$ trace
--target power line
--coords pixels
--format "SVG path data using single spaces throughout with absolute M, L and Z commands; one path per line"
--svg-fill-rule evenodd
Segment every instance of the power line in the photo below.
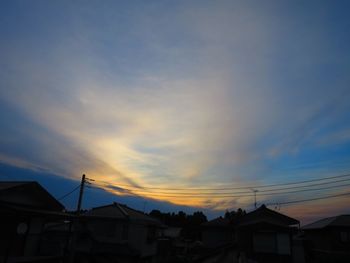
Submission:
M 281 202 L 267 203 L 268 206 L 277 204 L 280 205 L 286 205 L 305 202 L 315 201 L 324 199 L 341 197 L 350 195 L 350 191 L 345 193 L 316 197 L 314 198 L 304 199 Z M 344 185 L 339 185 L 317 188 L 313 188 L 291 191 L 276 193 L 266 193 L 268 191 L 272 191 L 272 189 L 268 190 L 262 190 L 266 192 L 260 195 L 273 195 L 277 194 L 281 195 L 286 194 L 309 191 L 316 191 L 330 189 L 340 187 L 350 186 L 350 184 L 342 184 Z M 344 174 L 346 175 L 341 175 L 310 180 L 306 180 L 297 182 L 283 184 L 279 184 L 260 186 L 262 188 L 274 186 L 279 185 L 287 185 L 300 184 L 310 182 L 321 181 L 350 176 L 350 174 Z M 129 189 L 125 189 L 119 186 L 111 184 L 107 181 L 105 187 L 110 186 L 125 192 L 127 194 L 142 197 L 139 193 L 135 193 Z M 202 195 L 203 197 L 210 198 L 237 197 L 249 197 L 254 196 L 253 194 L 247 195 L 229 195 L 227 196 L 223 195 L 219 195 L 213 196 L 211 192 L 206 195 Z M 347 181 L 350 179 L 342 179 L 344 180 L 339 180 L 314 184 L 303 186 L 298 186 L 297 188 L 302 188 L 328 184 L 334 184 L 334 183 Z M 178 195 L 158 195 L 153 193 L 149 196 L 150 198 L 158 196 L 159 197 L 168 197 L 187 198 L 190 196 Z M 98 186 L 92 188 L 102 188 L 102 185 L 97 183 L 93 183 Z M 278 190 L 283 190 L 296 188 L 297 187 L 289 187 L 287 188 L 282 188 Z M 194 195 L 191 197 L 197 198 L 201 197 L 202 196 Z M 165 187 L 160 189 L 166 189 Z M 157 189 L 156 187 L 152 189 Z M 276 189 L 273 190 L 276 191 Z
M 178 192 L 178 193 L 154 191 L 147 189 L 146 190 L 140 189 L 132 189 L 116 186 L 118 185 L 106 184 L 101 184 L 95 183 L 96 185 L 103 186 L 109 188 L 116 188 L 116 190 L 127 192 L 149 193 L 162 194 L 190 195 L 189 196 L 200 194 L 205 195 L 221 195 L 244 194 L 249 194 L 244 196 L 251 196 L 251 189 L 250 191 L 228 192 L 219 192 L 221 193 L 213 192 L 204 192 L 206 193 L 200 192 L 195 193 L 191 192 Z M 279 192 L 275 194 L 281 194 L 285 193 L 282 191 L 287 190 L 305 188 L 311 188 L 297 191 L 292 191 L 295 192 L 299 192 L 311 190 L 319 190 L 317 189 L 312 189 L 312 187 L 318 186 L 325 185 L 333 184 L 341 182 L 346 182 L 350 181 L 350 178 L 346 178 L 348 179 L 344 179 L 327 182 L 297 186 L 288 187 L 271 189 L 257 191 L 260 193 L 266 193 L 273 192 L 269 194 L 274 194 L 274 192 Z M 348 184 L 343 184 L 339 186 L 331 186 L 328 188 L 342 187 L 340 186 L 350 185 Z M 323 189 L 328 189 L 326 188 L 320 188 Z M 264 194 L 260 194 L 258 195 L 262 195 Z
M 176 198 L 183 197 L 193 197 L 197 198 L 199 197 L 212 198 L 237 197 L 235 198 L 244 197 L 251 197 L 256 195 L 254 194 L 243 194 L 237 195 L 237 193 L 233 194 L 213 193 L 181 193 L 173 194 L 175 193 L 166 194 L 168 193 L 150 192 L 136 191 L 132 191 L 128 189 L 119 189 L 124 192 L 123 193 L 131 195 L 139 196 L 145 194 L 143 195 L 158 197 L 178 197 Z M 291 191 L 281 192 L 264 192 L 259 196 L 278 195 L 282 195 L 295 193 L 302 192 L 317 191 L 330 189 L 342 187 L 350 186 L 350 182 L 349 184 L 336 185 L 325 187 L 317 188 L 303 189 Z
M 337 183 L 341 182 L 345 182 L 350 180 L 350 178 L 345 179 L 337 180 L 327 182 L 311 184 L 304 185 L 298 186 L 287 187 L 276 189 L 261 190 L 258 192 L 265 192 L 278 191 L 294 189 L 310 187 L 325 185 Z
M 276 204 L 281 205 L 287 205 L 305 202 L 309 202 L 313 201 L 322 200 L 330 198 L 335 198 L 339 197 L 348 196 L 350 195 L 350 192 L 345 192 L 347 193 L 343 193 L 334 195 L 330 195 L 313 198 L 297 200 L 282 202 L 266 203 L 267 206 L 276 205 Z M 315 190 L 319 190 L 328 189 L 332 187 L 323 187 L 325 188 L 313 189 Z M 189 197 L 183 196 L 173 196 L 174 197 L 187 198 Z M 304 191 L 306 190 L 302 190 L 298 191 L 293 191 L 295 192 L 299 192 Z M 219 197 L 222 198 L 222 196 L 214 196 L 214 198 L 217 197 L 215 198 Z M 346 184 L 342 186 L 346 186 L 350 185 L 350 184 Z M 139 196 L 141 195 L 133 194 L 135 196 Z M 236 197 L 234 196 L 228 196 L 231 197 Z M 243 197 L 241 196 L 235 196 L 238 197 Z M 209 197 L 212 198 L 213 198 L 213 196 Z M 269 194 L 265 194 L 263 195 L 267 195 Z M 195 196 L 196 198 L 199 196 Z M 167 196 L 170 197 L 172 197 L 171 196 Z M 93 187 L 96 188 L 98 187 Z
M 79 185 L 73 189 L 69 192 L 57 199 L 59 201 L 65 198 L 80 188 L 80 185 Z
M 315 198 L 306 199 L 296 200 L 284 202 L 279 202 L 265 204 L 268 205 L 273 205 L 277 204 L 281 205 L 297 203 L 312 201 L 320 200 L 325 199 L 339 197 L 350 195 L 350 192 L 346 192 L 348 193 L 344 193 L 335 195 L 331 195 Z
M 253 186 L 230 187 L 210 188 L 193 188 L 191 187 L 187 188 L 185 187 L 181 188 L 177 188 L 155 187 L 139 187 L 130 185 L 118 184 L 111 182 L 99 180 L 97 180 L 97 182 L 101 182 L 107 184 L 108 184 L 119 187 L 120 188 L 125 187 L 135 189 L 141 189 L 162 190 L 204 190 L 202 191 L 210 190 L 214 191 L 229 190 L 246 189 L 250 189 L 255 188 L 253 189 L 269 188 L 277 186 L 295 185 L 300 184 L 305 184 L 305 183 L 321 181 L 336 179 L 337 178 L 350 177 L 350 174 L 345 174 L 341 175 L 326 177 L 315 179 L 306 180 L 293 182 L 283 183 L 273 184 L 258 186 L 257 185 Z M 303 186 L 298 186 L 301 187 Z
M 270 195 L 287 194 L 296 193 L 300 192 L 315 191 L 331 189 L 341 187 L 350 186 L 350 182 L 349 184 L 345 184 L 332 186 L 318 188 L 306 189 L 297 190 L 284 192 L 278 193 L 265 193 L 259 195 Z
M 287 205 L 305 202 L 309 202 L 313 201 L 322 200 L 330 198 L 334 198 L 346 196 L 350 195 L 350 192 L 346 192 L 346 193 L 337 194 L 333 195 L 322 196 L 314 198 L 304 199 L 288 201 L 284 202 L 280 202 L 268 203 L 265 205 L 269 206 L 278 204 L 279 205 Z M 325 187 L 316 189 L 311 189 L 314 190 L 323 190 L 338 187 L 345 186 L 349 186 L 350 184 L 344 184 L 346 185 L 333 186 L 329 187 Z M 183 198 L 187 198 L 189 197 L 183 196 L 174 196 L 173 197 Z M 222 196 L 211 196 L 210 198 L 216 197 L 222 198 Z M 297 192 L 306 191 L 306 189 L 303 190 L 295 191 L 292 192 Z M 231 197 L 243 197 L 241 196 L 228 196 Z M 141 195 L 133 194 L 135 196 L 139 196 Z M 198 196 L 195 196 L 195 198 L 198 198 Z M 267 195 L 269 194 L 265 194 L 263 195 Z M 152 198 L 152 197 L 153 196 L 149 197 Z M 249 195 L 252 196 L 254 195 Z M 172 196 L 167 196 L 170 197 Z

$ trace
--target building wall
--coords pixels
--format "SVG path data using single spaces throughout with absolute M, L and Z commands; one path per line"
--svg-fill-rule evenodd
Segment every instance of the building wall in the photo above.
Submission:
M 329 241 L 328 235 L 330 234 L 328 230 L 321 231 L 317 230 L 311 230 L 306 232 L 306 239 L 308 240 L 311 247 L 311 249 L 313 249 L 330 250 L 331 248 L 330 239 Z
M 307 251 L 306 251 L 311 257 L 319 260 L 322 262 L 330 262 L 334 261 L 341 262 L 350 262 L 350 227 L 334 227 L 332 228 L 328 228 L 313 230 L 305 230 L 306 238 L 308 242 Z M 341 233 L 347 233 L 346 235 L 347 239 L 344 238 Z
M 292 258 L 293 250 L 291 246 L 291 235 L 287 229 L 284 231 L 276 229 L 269 227 L 245 227 L 238 230 L 237 239 L 238 250 L 245 252 L 248 258 L 255 260 L 263 262 L 292 262 Z
M 293 239 L 292 247 L 293 259 L 293 263 L 304 263 L 305 261 L 305 252 L 304 243 L 302 239 Z
M 233 232 L 231 229 L 227 228 L 206 228 L 202 230 L 202 240 L 204 245 L 208 247 L 213 247 L 211 248 L 217 247 L 233 242 Z
M 131 223 L 129 227 L 129 241 L 128 241 L 131 246 L 132 247 L 140 251 L 142 257 L 155 256 L 157 252 L 157 229 L 154 228 L 146 225 L 134 223 Z
M 27 256 L 33 256 L 38 254 L 39 250 L 39 246 L 42 232 L 45 221 L 43 218 L 36 217 L 32 217 L 30 221 L 29 226 L 28 232 L 27 232 L 25 240 L 24 255 Z
M 17 256 L 37 256 L 39 252 L 43 226 L 45 222 L 44 218 L 36 216 L 27 216 L 16 214 L 11 215 L 7 215 L 4 213 L 1 218 L 2 222 L 0 229 L 0 255 Z
M 1 201 L 10 203 L 23 205 L 33 207 L 39 207 L 43 206 L 43 201 L 36 197 L 36 193 L 30 192 L 28 192 L 23 189 L 18 189 L 20 190 L 13 191 L 1 196 L 0 199 Z
M 330 229 L 329 234 L 330 239 L 331 237 L 331 241 L 330 245 L 332 250 L 337 251 L 349 251 L 350 249 L 350 227 L 334 227 Z
M 99 241 L 103 242 L 116 243 L 127 243 L 132 248 L 140 252 L 142 257 L 154 256 L 157 252 L 157 229 L 153 227 L 150 227 L 145 224 L 134 222 L 127 220 L 96 220 L 88 222 L 88 227 Z
M 14 215 L 7 215 L 2 211 L 0 211 L 1 215 L 0 233 L 1 233 L 0 238 L 0 255 L 3 256 L 7 255 L 8 256 L 19 256 L 23 255 L 23 251 L 25 240 L 25 235 L 17 235 L 17 227 L 20 222 L 28 222 L 27 218 Z
M 112 220 L 98 219 L 96 220 L 90 220 L 87 224 L 88 228 L 99 241 L 104 242 L 120 243 L 127 242 L 127 239 L 124 239 L 122 235 L 124 232 L 124 228 L 128 225 L 127 221 L 123 220 Z

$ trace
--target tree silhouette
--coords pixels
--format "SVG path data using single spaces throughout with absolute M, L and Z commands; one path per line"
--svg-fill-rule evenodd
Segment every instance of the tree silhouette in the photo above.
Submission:
M 231 220 L 231 221 L 236 219 L 246 214 L 246 211 L 240 208 L 238 208 L 237 211 L 232 211 L 226 210 L 224 217 L 225 218 Z
M 194 240 L 200 240 L 200 227 L 202 223 L 207 222 L 207 217 L 203 212 L 199 211 L 194 212 L 192 215 L 187 215 L 184 211 L 179 211 L 177 214 L 173 213 L 163 213 L 158 210 L 152 210 L 149 215 L 158 219 L 168 226 L 173 227 L 178 227 L 182 228 L 181 234 L 184 238 Z

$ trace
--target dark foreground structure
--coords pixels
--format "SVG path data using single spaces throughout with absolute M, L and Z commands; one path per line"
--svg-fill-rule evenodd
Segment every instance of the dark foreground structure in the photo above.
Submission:
M 218 218 L 203 225 L 203 241 L 204 245 L 210 248 L 219 248 L 231 245 L 231 249 L 234 253 L 238 260 L 245 262 L 297 262 L 296 257 L 301 262 L 303 257 L 297 254 L 302 252 L 292 238 L 298 233 L 299 225 L 299 221 L 287 216 L 267 208 L 264 204 L 261 207 L 236 219 L 231 220 L 224 218 Z
M 300 229 L 299 221 L 270 209 L 263 205 L 250 213 L 238 213 L 233 217 L 218 218 L 202 224 L 198 223 L 189 225 L 194 229 L 183 229 L 180 225 L 168 226 L 156 218 L 116 202 L 86 211 L 67 212 L 62 204 L 36 182 L 0 182 L 0 262 L 9 262 L 74 263 L 78 262 L 95 263 L 237 263 L 275 262 L 292 263 L 350 262 L 350 215 L 345 215 L 319 220 Z
M 335 217 L 325 218 L 317 221 L 313 223 L 307 225 L 302 228 L 305 234 L 305 238 L 307 246 L 308 256 L 313 260 L 317 262 L 350 262 L 350 215 L 340 215 Z

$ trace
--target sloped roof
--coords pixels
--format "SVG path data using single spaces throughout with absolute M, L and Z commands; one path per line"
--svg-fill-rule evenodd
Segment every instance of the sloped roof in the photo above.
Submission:
M 333 226 L 342 227 L 350 227 L 350 215 L 340 215 L 338 216 L 326 218 L 319 220 L 307 225 L 303 226 L 302 230 L 303 229 L 306 230 L 317 229 L 321 229 L 327 227 Z
M 157 225 L 161 225 L 161 223 L 156 219 L 147 215 L 140 211 L 131 208 L 123 204 L 121 204 L 114 202 L 113 204 L 93 208 L 85 213 L 84 216 L 91 217 L 95 217 L 115 219 L 125 220 L 127 219 L 144 223 Z
M 0 184 L 0 192 L 5 190 L 20 186 L 25 185 L 23 184 L 34 183 L 31 181 L 25 182 L 17 181 L 1 181 Z
M 85 213 L 84 215 L 87 216 L 108 217 L 118 218 L 122 219 L 126 218 L 126 216 L 122 211 L 117 203 L 113 203 L 113 204 L 97 207 L 93 208 Z
M 209 221 L 202 224 L 202 226 L 207 227 L 226 227 L 230 225 L 230 220 L 222 217 L 221 216 L 219 217 Z
M 56 199 L 44 188 L 36 181 L 0 181 L 0 202 L 34 208 L 41 209 L 57 211 L 62 211 L 65 207 Z M 23 198 L 15 198 L 20 196 Z M 35 203 L 31 203 L 34 199 Z
M 239 225 L 253 224 L 257 223 L 264 222 L 270 223 L 278 225 L 283 225 L 287 226 L 299 224 L 298 220 L 285 215 L 275 211 L 268 208 L 264 205 L 262 205 L 257 209 L 244 215 L 236 220 L 236 223 Z

